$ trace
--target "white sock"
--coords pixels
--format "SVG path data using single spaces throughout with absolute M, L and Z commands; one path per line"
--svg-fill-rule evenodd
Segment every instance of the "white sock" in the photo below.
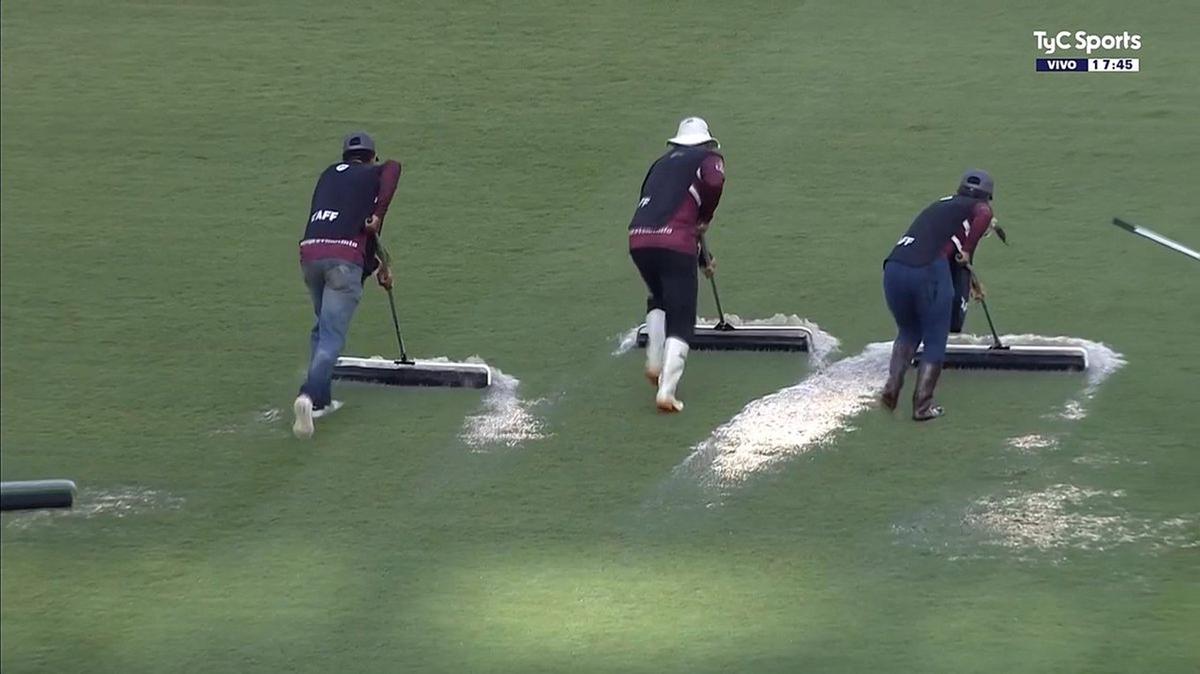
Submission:
M 664 349 L 666 338 L 666 312 L 657 308 L 647 313 L 645 322 L 647 334 L 646 359 L 646 370 L 651 373 L 660 374 L 663 367 Z

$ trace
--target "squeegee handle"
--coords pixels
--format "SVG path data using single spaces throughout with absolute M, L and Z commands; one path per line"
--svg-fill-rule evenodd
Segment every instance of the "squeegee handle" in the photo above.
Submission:
M 996 349 L 1004 349 L 1008 348 L 1002 344 L 995 328 L 985 300 L 981 298 L 980 303 L 983 308 L 986 317 L 993 337 L 994 342 L 991 348 Z
M 391 288 L 386 288 L 389 301 L 389 305 L 400 352 L 401 359 L 400 363 L 409 364 L 413 362 L 408 358 L 403 340 L 401 334 L 395 304 L 393 292 Z
M 994 340 L 991 348 L 996 349 L 1003 349 L 1007 348 L 1002 343 L 996 330 L 985 299 L 981 295 L 978 300 L 983 308 L 988 324 Z M 972 265 L 968 262 L 961 262 L 963 266 L 974 279 L 977 283 L 982 284 Z
M 715 280 L 715 275 L 710 275 L 709 278 L 714 298 L 714 301 L 720 318 L 715 328 L 722 330 L 731 330 L 734 328 L 726 322 L 717 287 Z M 703 234 L 700 234 L 700 254 L 706 266 L 711 264 L 712 257 Z

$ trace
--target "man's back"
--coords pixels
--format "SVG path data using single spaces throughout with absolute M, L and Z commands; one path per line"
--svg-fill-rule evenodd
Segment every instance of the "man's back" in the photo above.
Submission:
M 322 172 L 314 189 L 310 209 L 310 213 L 301 244 L 301 260 L 305 261 L 330 257 L 335 257 L 363 264 L 363 252 L 367 239 L 364 224 L 374 210 L 380 183 L 378 165 L 343 161 L 331 165 Z
M 920 212 L 905 233 L 896 244 L 886 259 L 917 267 L 928 265 L 937 259 L 955 234 L 969 232 L 971 216 L 980 200 L 964 196 L 948 196 L 935 201 Z

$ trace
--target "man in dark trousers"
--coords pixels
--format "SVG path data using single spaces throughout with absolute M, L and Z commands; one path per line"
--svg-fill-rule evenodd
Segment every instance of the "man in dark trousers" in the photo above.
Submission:
M 913 419 L 921 421 L 937 418 L 944 410 L 933 403 L 933 394 L 941 371 L 955 307 L 955 289 L 951 274 L 951 260 L 963 265 L 969 264 L 978 243 L 994 224 L 991 204 L 995 182 L 985 170 L 969 170 L 964 174 L 955 195 L 943 197 L 923 210 L 896 244 L 884 263 L 883 283 L 886 302 L 898 328 L 891 355 L 888 380 L 881 395 L 882 404 L 890 410 L 896 407 L 907 369 L 919 346 L 925 343 L 913 397 Z M 982 289 L 971 276 L 972 293 L 982 298 Z
M 689 117 L 680 122 L 676 136 L 668 140 L 668 151 L 654 162 L 643 181 L 639 202 L 629 226 L 630 255 L 649 291 L 646 320 L 647 336 L 645 375 L 657 387 L 656 406 L 661 411 L 671 413 L 681 411 L 684 405 L 676 398 L 676 390 L 683 372 L 696 319 L 698 267 L 704 267 L 706 275 L 712 275 L 714 261 L 701 252 L 699 236 L 709 227 L 722 194 L 725 179 L 723 156 L 716 151 L 720 143 L 709 134 L 708 124 L 700 117 Z
M 391 288 L 391 270 L 379 261 L 376 248 L 386 214 L 397 187 L 402 166 L 393 159 L 377 164 L 374 140 L 365 132 L 354 132 L 344 139 L 341 161 L 331 165 L 322 172 L 314 190 L 307 226 L 299 245 L 302 274 L 311 296 L 316 320 L 311 332 L 311 352 L 307 376 L 294 403 L 294 434 L 300 438 L 312 437 L 315 419 L 336 410 L 341 402 L 332 400 L 331 385 L 333 368 L 344 346 L 350 323 L 362 293 L 364 280 L 373 273 L 382 287 Z

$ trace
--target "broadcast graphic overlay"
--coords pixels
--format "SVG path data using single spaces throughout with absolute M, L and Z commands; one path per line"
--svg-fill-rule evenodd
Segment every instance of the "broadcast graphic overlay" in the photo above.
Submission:
M 1142 47 L 1142 36 L 1125 31 L 1120 34 L 1094 34 L 1083 31 L 1064 30 L 1055 32 L 1037 29 L 1034 33 L 1037 49 L 1046 56 L 1035 58 L 1035 72 L 1090 73 L 1128 73 L 1140 71 L 1140 59 L 1129 55 L 1130 51 L 1137 53 Z M 1059 52 L 1082 52 L 1086 56 L 1063 55 Z

